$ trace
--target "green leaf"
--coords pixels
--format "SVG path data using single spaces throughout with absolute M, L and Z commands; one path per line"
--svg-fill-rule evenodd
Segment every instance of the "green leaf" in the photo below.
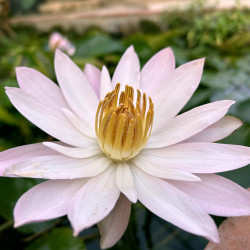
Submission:
M 232 49 L 237 51 L 239 47 L 247 46 L 250 42 L 250 35 L 249 31 L 247 31 L 243 33 L 237 33 L 223 44 L 222 47 L 223 50 L 229 49 L 228 50 Z
M 250 88 L 246 86 L 242 85 L 242 86 L 230 88 L 225 90 L 225 91 L 218 92 L 214 93 L 212 97 L 212 101 L 222 100 L 225 99 L 236 100 L 234 101 L 240 102 L 244 101 L 250 97 Z
M 156 35 L 152 35 L 152 34 L 145 36 L 145 38 L 148 43 L 153 49 L 158 50 L 168 46 L 170 42 L 174 39 L 181 36 L 186 33 L 186 30 L 187 29 L 178 27 L 179 28 L 172 29 L 165 32 L 162 32 Z
M 249 76 L 246 72 L 238 70 L 230 69 L 232 70 L 227 70 L 221 71 L 217 73 L 213 72 L 204 72 L 202 79 L 202 83 L 208 87 L 215 89 L 224 89 L 233 87 L 237 86 L 241 86 L 248 83 L 249 81 Z
M 240 103 L 236 106 L 235 111 L 234 113 L 238 115 L 238 117 L 244 121 L 245 122 L 250 123 L 250 98 Z M 250 97 L 250 93 L 248 96 Z
M 231 171 L 225 172 L 219 174 L 235 182 L 241 186 L 247 188 L 249 187 L 249 182 L 250 170 L 249 165 L 247 168 L 247 166 L 245 167 Z
M 123 51 L 124 49 L 123 45 L 118 41 L 114 39 L 107 35 L 101 34 L 97 34 L 99 35 L 96 35 L 86 39 L 82 42 L 79 45 L 76 52 L 76 57 L 90 57 L 101 56 L 106 55 L 111 53 Z
M 23 233 L 26 234 L 31 234 L 40 232 L 46 230 L 46 228 L 50 228 L 54 223 L 55 225 L 55 221 L 57 220 L 50 220 L 48 221 L 36 223 L 33 223 L 22 226 L 16 229 L 18 230 L 18 231 Z
M 12 219 L 13 217 L 13 210 L 16 203 L 16 202 L 21 195 L 36 184 L 37 184 L 41 181 L 39 180 L 32 179 L 18 178 L 14 178 L 0 177 L 0 191 L 1 189 L 0 196 L 0 215 L 7 219 Z
M 21 7 L 24 11 L 28 10 L 37 2 L 39 1 L 37 0 L 27 0 L 23 1 L 20 1 Z
M 180 112 L 184 112 L 189 110 L 195 107 L 199 106 L 208 102 L 211 92 L 211 90 L 209 89 L 198 89 L 193 95 L 186 105 L 184 107 L 182 111 Z
M 86 249 L 83 242 L 79 239 L 72 236 L 72 230 L 68 228 L 64 227 L 60 228 L 57 228 L 53 230 L 47 234 L 41 237 L 33 242 L 26 248 L 24 249 L 29 250 L 82 250 Z
M 8 110 L 0 106 L 0 122 L 1 122 L 11 125 L 20 126 L 20 121 L 17 117 L 13 115 L 9 112 L 8 111 Z
M 15 144 L 14 144 L 8 140 L 1 138 L 0 139 L 0 151 L 6 150 L 15 146 Z

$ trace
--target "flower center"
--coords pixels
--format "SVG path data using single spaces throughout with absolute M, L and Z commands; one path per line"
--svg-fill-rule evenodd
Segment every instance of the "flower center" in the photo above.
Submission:
M 120 88 L 120 84 L 118 83 L 113 91 L 108 93 L 103 100 L 100 101 L 97 109 L 95 123 L 95 129 L 100 147 L 107 156 L 115 161 L 126 161 L 137 155 L 147 142 L 151 132 L 153 123 L 154 110 L 153 103 L 150 97 L 148 97 L 149 102 L 147 105 L 147 98 L 145 93 L 141 94 L 140 90 L 137 90 L 136 104 L 134 106 L 134 91 L 133 87 L 126 85 L 125 90 L 119 94 Z

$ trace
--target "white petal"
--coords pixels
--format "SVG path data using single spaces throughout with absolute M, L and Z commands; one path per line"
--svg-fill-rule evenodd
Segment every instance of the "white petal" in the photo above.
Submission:
M 80 148 L 76 148 L 65 146 L 60 145 L 56 143 L 50 142 L 44 142 L 43 144 L 48 147 L 66 156 L 68 156 L 74 158 L 85 158 L 94 156 L 100 154 L 102 154 L 102 152 L 99 145 L 98 144 L 94 145 L 92 145 L 89 147 Z
M 86 181 L 85 179 L 79 179 L 77 180 L 60 180 L 46 181 L 32 188 L 28 191 L 18 200 L 14 210 L 15 226 L 16 227 L 29 223 L 37 222 L 51 219 L 59 217 L 67 214 L 68 208 L 73 195 L 83 186 Z
M 85 66 L 84 71 L 84 73 L 88 81 L 92 86 L 94 90 L 95 91 L 98 98 L 99 98 L 100 90 L 100 77 L 101 73 L 99 69 L 95 66 L 91 64 L 87 63 Z
M 170 48 L 165 48 L 160 51 L 151 58 L 145 65 L 142 69 L 141 74 L 140 84 L 140 88 L 148 94 L 154 101 L 154 96 L 157 96 L 159 88 L 161 89 L 163 86 L 160 85 L 164 85 L 164 89 L 166 86 L 166 84 L 171 84 L 173 83 L 167 81 L 167 77 L 171 74 L 170 73 L 174 71 L 175 67 L 175 60 L 173 52 Z
M 62 93 L 62 92 L 58 86 L 48 78 L 39 72 L 33 69 L 25 67 L 17 67 L 16 70 L 17 79 L 20 87 L 23 90 L 27 93 L 31 95 L 41 102 L 42 102 L 52 108 L 55 109 L 61 110 L 61 108 L 69 108 L 69 107 Z
M 143 171 L 147 173 L 156 177 L 167 179 L 179 180 L 190 181 L 200 181 L 200 180 L 197 176 L 185 171 L 184 169 L 180 170 L 170 167 L 162 161 L 160 160 L 158 161 L 157 157 L 153 157 L 142 151 L 139 155 L 132 160 L 133 163 Z
M 156 132 L 152 133 L 146 146 L 148 148 L 155 148 L 168 146 L 182 141 L 200 132 L 223 117 L 227 112 L 229 108 L 234 102 L 229 100 L 224 100 L 203 105 L 186 112 L 182 114 L 177 116 L 171 120 L 163 127 Z
M 112 91 L 111 79 L 108 71 L 106 67 L 104 65 L 101 72 L 100 92 L 100 100 L 102 100 L 106 97 L 105 96 L 107 93 Z
M 26 160 L 26 159 L 38 156 L 58 155 L 58 153 L 46 147 L 41 143 L 35 143 L 37 144 L 33 144 L 21 146 L 3 151 L 4 152 L 0 152 L 0 174 L 1 176 L 6 169 L 6 168 L 18 162 Z
M 97 96 L 92 87 L 89 83 L 83 72 L 76 66 L 68 56 L 58 50 L 57 49 L 55 56 L 55 70 L 58 81 L 61 87 L 63 93 L 68 103 L 74 112 L 83 120 L 87 123 L 88 121 L 90 126 L 94 127 L 95 119 L 95 115 L 98 104 L 98 100 Z
M 136 90 L 137 89 L 141 86 L 139 86 L 140 82 L 140 65 L 138 57 L 134 50 L 134 46 L 130 46 L 124 53 L 119 62 L 116 68 L 113 76 L 112 81 L 113 89 L 117 83 L 121 83 L 121 89 L 123 89 L 125 85 L 133 86 Z
M 129 165 L 125 163 L 119 163 L 116 168 L 116 182 L 118 187 L 123 194 L 127 196 L 127 197 L 131 202 L 136 203 L 137 199 L 137 195 L 135 190 L 133 176 Z
M 187 231 L 204 237 L 215 242 L 219 241 L 217 229 L 215 223 L 207 213 L 187 195 L 172 185 L 163 180 L 159 178 L 154 177 L 147 174 L 136 167 L 132 169 L 135 179 L 135 183 L 138 194 L 138 198 L 141 202 L 144 205 L 151 211 L 163 219 Z
M 92 138 L 96 139 L 96 137 L 95 130 L 93 126 L 90 126 L 90 123 L 85 120 L 80 119 L 79 117 L 69 110 L 67 109 L 62 109 L 62 111 L 65 116 L 70 123 L 80 132 L 85 136 L 90 137 L 92 137 L 88 139 L 92 141 L 93 141 Z M 86 119 L 89 117 L 85 117 Z
M 86 228 L 90 227 L 100 221 L 107 216 L 114 207 L 119 197 L 120 193 L 118 188 L 116 184 L 115 175 L 115 168 L 110 166 L 106 171 L 99 175 L 89 180 L 76 194 L 73 198 L 68 212 L 69 219 L 73 227 L 75 236 L 81 231 Z
M 234 131 L 243 125 L 243 122 L 237 118 L 230 116 L 226 116 L 221 119 L 215 123 L 211 125 L 202 131 L 195 135 L 189 138 L 182 142 L 213 142 L 221 140 L 226 137 L 233 133 Z
M 156 149 L 152 149 L 144 150 L 143 153 L 148 155 L 152 158 L 152 162 L 154 159 L 158 162 L 161 162 L 169 167 L 184 171 L 195 173 L 212 173 L 228 171 L 242 167 L 250 163 L 250 148 L 242 146 L 234 145 L 221 144 L 217 143 L 196 142 L 192 143 L 184 143 L 178 144 L 163 148 Z
M 191 196 L 204 209 L 207 213 L 219 216 L 246 216 L 250 215 L 250 192 L 241 187 L 235 183 L 225 178 L 218 175 L 212 174 L 200 174 L 201 182 L 197 183 L 181 182 L 170 182 L 179 189 Z
M 63 113 L 55 109 L 53 109 L 38 100 L 34 97 L 26 93 L 22 90 L 17 88 L 7 88 L 6 92 L 10 99 L 12 103 L 21 114 L 22 114 L 29 120 L 47 133 L 61 141 L 71 145 L 77 146 L 79 147 L 89 145 L 91 138 L 85 136 L 76 129 L 71 124 L 63 114 Z
M 129 200 L 122 194 L 121 194 L 114 208 L 109 214 L 109 215 L 102 220 L 98 225 L 100 232 L 101 236 L 100 243 L 102 249 L 109 248 L 116 244 L 120 239 L 124 233 L 127 227 L 129 220 L 131 208 L 131 204 Z
M 169 76 L 166 80 L 166 85 L 162 84 L 162 89 L 158 89 L 158 95 L 152 100 L 154 104 L 155 110 L 154 121 L 159 121 L 161 122 L 158 124 L 155 122 L 154 123 L 153 131 L 158 129 L 158 126 L 163 127 L 172 118 L 177 115 L 193 94 L 199 84 L 201 77 L 204 63 L 204 59 L 199 59 L 185 64 L 179 67 L 169 75 Z
M 58 155 L 54 156 L 44 156 L 31 158 L 26 160 L 22 162 L 18 162 L 4 172 L 4 176 L 16 176 L 36 178 L 53 179 L 69 179 L 91 177 L 96 176 L 108 168 L 111 163 L 112 163 L 110 159 L 105 156 L 101 155 L 90 157 L 83 159 L 76 159 L 62 155 Z

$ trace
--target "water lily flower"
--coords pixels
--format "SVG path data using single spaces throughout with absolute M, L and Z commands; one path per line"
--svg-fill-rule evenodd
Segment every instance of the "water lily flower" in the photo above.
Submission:
M 100 230 L 102 248 L 111 247 L 119 240 L 125 231 L 129 221 L 131 204 L 139 201 L 152 212 L 163 219 L 191 233 L 205 237 L 214 242 L 219 242 L 216 225 L 209 214 L 221 216 L 241 216 L 250 214 L 250 194 L 237 184 L 214 173 L 227 171 L 239 168 L 250 163 L 250 148 L 242 146 L 214 143 L 229 135 L 243 124 L 239 119 L 225 115 L 234 101 L 224 100 L 202 105 L 184 113 L 179 114 L 198 86 L 202 75 L 204 59 L 195 60 L 176 68 L 173 52 L 170 48 L 163 49 L 151 58 L 141 70 L 137 54 L 132 46 L 125 51 L 111 79 L 107 69 L 104 65 L 101 71 L 89 63 L 83 72 L 74 64 L 68 56 L 57 50 L 55 56 L 55 70 L 59 86 L 37 71 L 24 67 L 17 68 L 17 78 L 20 88 L 7 88 L 6 92 L 12 103 L 20 113 L 37 126 L 59 141 L 39 143 L 14 148 L 0 153 L 0 168 L 2 176 L 43 178 L 48 180 L 30 189 L 18 201 L 14 209 L 15 227 L 28 223 L 42 221 L 67 215 L 76 236 L 83 230 L 97 223 Z
M 69 55 L 71 56 L 75 54 L 75 47 L 68 39 L 58 32 L 54 32 L 50 35 L 48 45 L 50 50 L 53 51 L 57 49 L 57 48 L 65 52 Z

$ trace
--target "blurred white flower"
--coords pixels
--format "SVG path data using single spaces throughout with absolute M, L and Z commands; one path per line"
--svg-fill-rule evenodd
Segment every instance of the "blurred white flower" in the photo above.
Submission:
M 50 35 L 49 40 L 49 49 L 53 51 L 57 49 L 59 49 L 65 52 L 69 55 L 72 56 L 75 52 L 75 47 L 68 39 L 58 32 L 54 32 Z

